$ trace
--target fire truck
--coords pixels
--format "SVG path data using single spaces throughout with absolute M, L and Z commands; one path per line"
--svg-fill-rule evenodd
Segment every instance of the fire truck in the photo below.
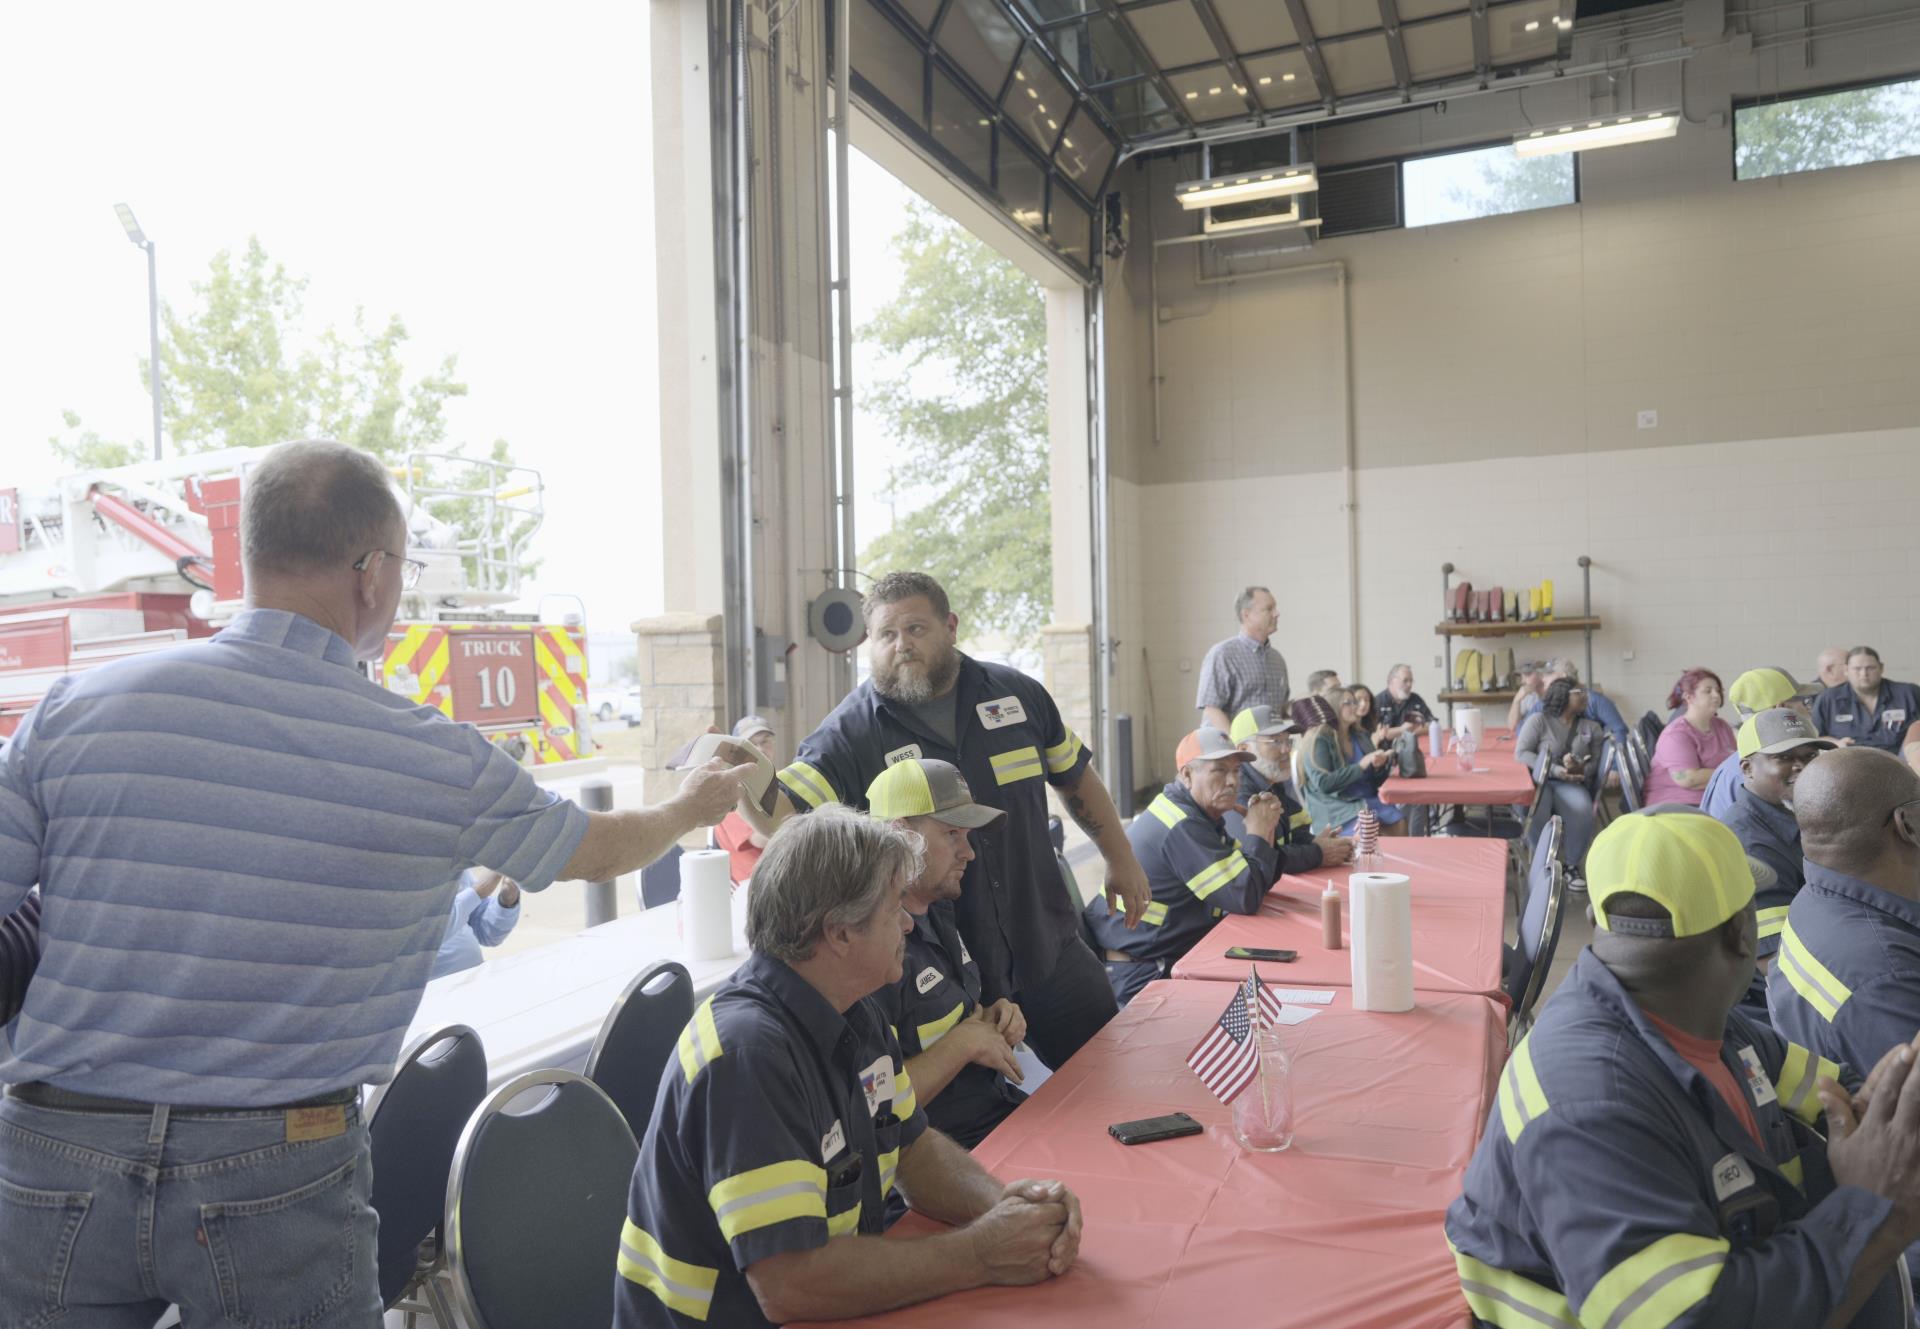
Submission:
M 41 487 L 0 488 L 0 737 L 7 736 L 59 677 L 212 634 L 241 608 L 245 592 L 238 517 L 249 471 L 263 456 L 255 449 L 230 449 L 67 475 Z M 584 622 L 577 612 L 553 621 L 503 608 L 520 599 L 526 547 L 543 520 L 543 488 L 537 470 L 450 454 L 420 452 L 391 469 L 408 526 L 407 555 L 425 565 L 416 586 L 405 593 L 381 660 L 366 667 L 386 688 L 476 727 L 528 765 L 549 766 L 592 755 Z

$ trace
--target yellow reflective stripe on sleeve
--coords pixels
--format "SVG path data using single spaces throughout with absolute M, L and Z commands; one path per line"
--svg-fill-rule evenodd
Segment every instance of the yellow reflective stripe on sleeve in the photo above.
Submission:
M 1071 769 L 1077 760 L 1082 749 L 1082 744 L 1077 735 L 1069 727 L 1065 740 L 1058 744 L 1048 747 L 1045 754 L 1048 773 L 1056 775 L 1062 774 Z
M 857 1233 L 863 1203 L 857 1200 L 850 1209 L 838 1214 L 829 1215 L 827 1219 L 827 1227 L 829 1238 Z
M 1504 1329 L 1580 1329 L 1565 1297 L 1557 1291 L 1518 1274 L 1492 1267 L 1454 1248 L 1450 1241 L 1463 1294 L 1471 1310 L 1479 1319 Z
M 679 1261 L 668 1257 L 650 1234 L 628 1219 L 623 1226 L 617 1265 L 620 1276 L 651 1291 L 670 1309 L 698 1321 L 707 1320 L 718 1275 L 717 1269 Z
M 816 769 L 804 762 L 796 761 L 778 772 L 778 778 L 782 785 L 810 808 L 817 808 L 825 803 L 840 801 L 830 782 Z
M 1727 1240 L 1675 1232 L 1660 1239 L 1611 1268 L 1590 1291 L 1580 1308 L 1581 1323 L 1593 1329 L 1665 1329 L 1710 1293 L 1723 1268 L 1731 1244 Z
M 1311 823 L 1311 813 L 1303 809 L 1292 814 L 1289 823 L 1292 828 L 1310 827 Z
M 825 1219 L 826 1175 L 822 1167 L 802 1159 L 763 1166 L 726 1178 L 710 1189 L 709 1200 L 724 1236 L 729 1242 L 747 1233 L 782 1221 L 810 1217 Z
M 1170 829 L 1177 827 L 1185 818 L 1185 812 L 1163 793 L 1158 795 L 1150 802 L 1147 811 Z
M 880 1187 L 883 1200 L 892 1190 L 896 1181 L 899 1153 L 899 1148 L 880 1154 L 879 1164 L 880 1168 Z
M 1757 910 L 1758 938 L 1768 938 L 1779 935 L 1783 931 L 1789 910 L 1787 906 L 1777 906 Z
M 1780 1171 L 1798 1188 L 1804 1190 L 1804 1166 L 1801 1158 L 1796 1157 L 1780 1165 Z
M 1851 990 L 1837 979 L 1812 953 L 1800 939 L 1789 921 L 1782 930 L 1782 942 L 1776 961 L 1784 971 L 1791 987 L 1829 1023 L 1835 1020 L 1839 1009 L 1851 997 Z
M 991 755 L 990 762 L 997 784 L 1002 786 L 1021 780 L 1040 776 L 1045 772 L 1038 747 L 1029 746 Z
M 1249 868 L 1247 862 L 1239 849 L 1235 848 L 1227 857 L 1212 864 L 1186 881 L 1187 887 L 1197 899 L 1204 901 L 1222 886 L 1233 880 Z
M 712 996 L 702 1002 L 680 1035 L 677 1045 L 679 1060 L 687 1081 L 691 1084 L 702 1069 L 721 1056 L 723 1051 L 712 1013 Z
M 1548 1110 L 1549 1103 L 1532 1065 L 1529 1041 L 1524 1039 L 1511 1055 L 1501 1078 L 1497 1100 L 1503 1124 L 1510 1143 L 1516 1143 L 1525 1127 Z
M 1839 1080 L 1840 1068 L 1837 1063 L 1818 1056 L 1803 1046 L 1789 1042 L 1776 1088 L 1782 1108 L 1810 1125 L 1814 1124 L 1823 1112 L 1817 1093 L 1817 1084 L 1822 1077 Z
M 895 1075 L 894 1105 L 893 1110 L 895 1116 L 903 1122 L 911 1118 L 917 1108 L 917 1096 L 906 1068 L 903 1063 Z
M 1164 903 L 1157 901 L 1150 901 L 1145 908 L 1142 920 L 1146 925 L 1157 926 L 1164 924 L 1168 913 L 1168 906 Z
M 966 1009 L 964 1001 L 956 1004 L 948 1014 L 928 1023 L 917 1026 L 916 1032 L 922 1052 L 931 1047 L 957 1024 L 964 1015 Z

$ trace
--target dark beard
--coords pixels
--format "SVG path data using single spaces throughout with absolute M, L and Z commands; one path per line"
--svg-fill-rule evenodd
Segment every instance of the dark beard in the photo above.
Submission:
M 907 670 L 897 662 L 884 671 L 875 667 L 871 676 L 875 690 L 887 699 L 910 705 L 923 705 L 945 695 L 953 687 L 959 668 L 959 651 L 949 646 L 938 659 L 924 657 L 925 672 Z

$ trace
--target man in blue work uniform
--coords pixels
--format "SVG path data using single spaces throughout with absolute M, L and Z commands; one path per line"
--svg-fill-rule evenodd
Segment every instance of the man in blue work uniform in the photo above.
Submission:
M 1732 832 L 1694 809 L 1671 807 L 1619 817 L 1597 836 L 1586 861 L 1595 938 L 1507 1063 L 1494 1108 L 1445 1227 L 1474 1323 L 1512 1329 L 1552 1326 L 1674 1326 L 1683 1329 L 1823 1329 L 1827 1326 L 1896 1329 L 1906 1318 L 1895 1262 L 1920 1229 L 1920 1078 L 1893 1052 L 1865 1081 L 1782 1040 L 1733 1009 L 1752 975 L 1755 944 L 1752 876 Z M 1825 1111 L 1828 1144 L 1811 1132 Z
M 1810 700 L 1824 690 L 1819 684 L 1800 685 L 1786 670 L 1775 667 L 1763 667 L 1742 673 L 1728 689 L 1727 698 L 1742 719 L 1766 710 L 1783 706 L 1811 722 Z M 1702 793 L 1701 812 L 1720 819 L 1746 778 L 1742 755 L 1737 749 L 1717 766 Z
M 1018 1006 L 1003 997 L 990 1006 L 981 1005 L 979 971 L 955 924 L 953 901 L 959 897 L 966 865 L 974 859 L 970 833 L 990 831 L 1005 815 L 974 802 L 964 779 L 951 763 L 925 758 L 897 762 L 875 779 L 866 792 L 869 815 L 919 835 L 924 843 L 922 871 L 907 889 L 903 905 L 913 917 L 900 981 L 875 993 L 874 1001 L 896 1031 L 918 1098 L 933 1125 L 971 1151 L 1026 1097 L 1016 1086 L 1023 1077 L 1014 1051 L 1025 1036 L 1026 1021 Z
M 956 649 L 958 620 L 938 582 L 922 573 L 893 573 L 877 581 L 864 598 L 871 675 L 799 745 L 797 759 L 778 774 L 786 799 L 772 817 L 743 801 L 741 815 L 765 834 L 784 816 L 832 802 L 855 802 L 890 763 L 928 756 L 955 764 L 979 799 L 1007 815 L 1003 829 L 977 846 L 956 909 L 959 930 L 980 968 L 983 1001 L 1011 998 L 1027 1013 L 1030 1044 L 1043 1062 L 1056 1068 L 1111 1018 L 1116 1009 L 1102 969 L 1079 933 L 1078 908 L 1058 870 L 1047 826 L 1049 814 L 1044 785 L 1051 784 L 1106 861 L 1106 895 L 1136 923 L 1148 903 L 1148 885 L 1083 741 L 1065 724 L 1045 687 L 1017 670 L 974 660 Z
M 891 1029 L 866 994 L 899 980 L 903 963 L 904 887 L 918 869 L 918 847 L 911 835 L 842 807 L 830 807 L 774 835 L 754 875 L 747 920 L 752 957 L 694 1014 L 669 1061 L 633 1174 L 615 1275 L 616 1326 L 754 1326 L 863 1316 L 988 1283 L 1030 1284 L 1065 1272 L 1077 1257 L 1079 1202 L 1058 1182 L 1024 1181 L 1005 1186 L 927 1122 Z M 911 1207 L 956 1229 L 905 1241 L 880 1237 L 887 1199 L 897 1185 Z
M 1843 746 L 1864 745 L 1899 754 L 1908 727 L 1920 718 L 1920 690 L 1914 684 L 1885 680 L 1881 659 L 1872 646 L 1857 646 L 1848 652 L 1846 663 L 1847 682 L 1823 692 L 1813 703 L 1813 719 L 1820 732 Z
M 1130 931 L 1101 898 L 1089 902 L 1085 912 L 1089 929 L 1105 949 L 1106 973 L 1116 1000 L 1123 1006 L 1148 982 L 1160 977 L 1227 913 L 1253 914 L 1280 873 L 1277 843 L 1283 810 L 1279 798 L 1271 792 L 1256 794 L 1247 804 L 1241 836 L 1229 836 L 1223 821 L 1238 797 L 1239 768 L 1252 759 L 1220 731 L 1204 726 L 1183 738 L 1176 751 L 1177 775 L 1127 830 L 1136 854 L 1146 870 L 1153 895 L 1143 926 Z M 1318 850 L 1311 846 L 1288 852 L 1319 861 Z
M 1890 754 L 1856 748 L 1825 754 L 1798 777 L 1794 804 L 1805 856 L 1806 884 L 1793 902 L 1767 989 L 1774 1023 L 1780 1033 L 1830 1059 L 1869 1065 L 1889 1048 L 1911 1039 L 1920 1024 L 1920 775 Z

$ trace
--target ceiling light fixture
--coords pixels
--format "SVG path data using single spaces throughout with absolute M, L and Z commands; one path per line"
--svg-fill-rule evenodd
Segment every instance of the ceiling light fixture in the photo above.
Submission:
M 1283 81 L 1288 82 L 1295 81 L 1297 75 L 1293 73 L 1287 73 L 1282 76 Z
M 1530 20 L 1524 24 L 1524 30 L 1529 33 L 1537 31 L 1541 25 L 1539 20 Z
M 1519 157 L 1533 157 L 1608 147 L 1675 137 L 1680 117 L 1676 110 L 1591 119 L 1557 127 L 1535 128 L 1515 137 L 1514 148 Z
M 1241 175 L 1191 181 L 1176 186 L 1176 200 L 1186 209 L 1209 208 L 1317 190 L 1317 172 L 1311 163 Z
M 1270 85 L 1273 81 L 1271 76 L 1261 76 L 1258 81 L 1261 86 Z

